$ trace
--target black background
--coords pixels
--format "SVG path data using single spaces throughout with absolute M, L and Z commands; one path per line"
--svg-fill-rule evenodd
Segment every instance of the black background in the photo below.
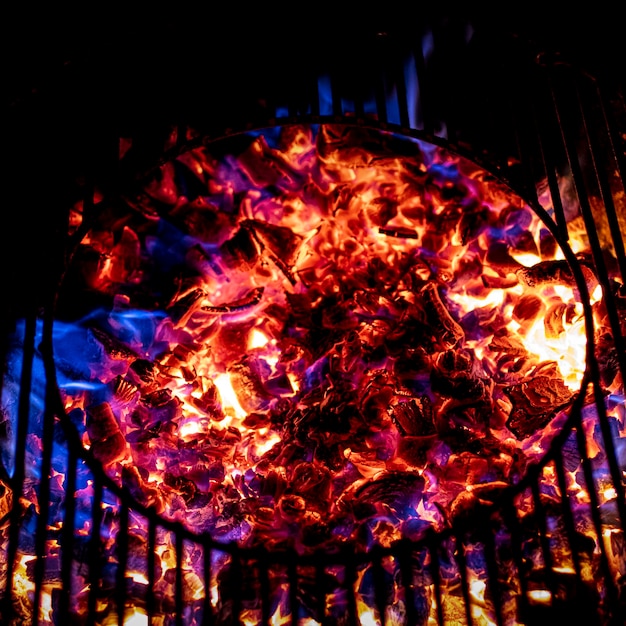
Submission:
M 507 59 L 501 53 L 503 42 L 518 41 L 538 53 L 580 65 L 592 74 L 607 76 L 623 86 L 626 57 L 626 41 L 621 13 L 615 8 L 542 5 L 502 3 L 501 8 L 442 9 L 422 3 L 396 5 L 386 2 L 378 4 L 297 5 L 276 7 L 260 3 L 253 6 L 172 3 L 166 10 L 156 3 L 142 10 L 89 3 L 73 8 L 60 6 L 34 7 L 24 3 L 2 9 L 0 40 L 2 47 L 2 131 L 5 179 L 0 219 L 0 287 L 4 303 L 2 312 L 10 317 L 32 301 L 40 301 L 63 259 L 58 257 L 59 241 L 65 236 L 64 211 L 73 198 L 67 196 L 77 177 L 90 168 L 84 161 L 111 160 L 105 137 L 133 136 L 139 131 L 155 132 L 155 143 L 162 140 L 158 133 L 175 120 L 244 118 L 272 97 L 288 94 L 300 77 L 331 70 L 355 82 L 366 79 L 384 42 L 414 42 L 433 25 L 473 30 L 472 45 L 449 62 L 457 68 L 457 80 L 479 81 L 483 69 L 473 61 L 472 51 L 480 50 L 480 63 L 496 70 L 490 87 L 507 71 Z M 446 98 L 463 98 L 463 91 L 445 84 L 436 86 L 444 107 Z M 467 98 L 466 109 L 482 106 L 479 98 Z

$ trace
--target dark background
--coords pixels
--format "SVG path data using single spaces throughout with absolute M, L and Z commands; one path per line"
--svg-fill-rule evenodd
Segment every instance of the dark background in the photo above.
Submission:
M 622 16 L 616 9 L 564 6 L 556 11 L 545 5 L 504 3 L 500 9 L 468 8 L 453 11 L 419 3 L 409 6 L 384 2 L 377 8 L 369 3 L 297 6 L 289 10 L 259 3 L 255 7 L 173 3 L 167 11 L 155 4 L 141 12 L 90 3 L 75 9 L 56 6 L 34 7 L 24 3 L 2 9 L 1 26 L 2 137 L 5 166 L 0 225 L 0 287 L 4 303 L 2 313 L 9 319 L 31 304 L 38 304 L 55 283 L 50 281 L 64 261 L 58 254 L 67 230 L 64 214 L 86 172 L 102 170 L 104 164 L 115 161 L 118 145 L 109 138 L 140 135 L 152 137 L 157 148 L 173 122 L 242 121 L 264 111 L 270 100 L 292 95 L 305 78 L 329 71 L 356 85 L 367 80 L 382 55 L 417 42 L 432 27 L 443 33 L 472 32 L 468 45 L 438 60 L 446 66 L 441 83 L 433 85 L 434 105 L 444 108 L 459 100 L 468 120 L 480 112 L 486 92 L 499 89 L 499 83 L 509 72 L 510 57 L 502 52 L 517 44 L 527 53 L 578 65 L 593 75 L 601 75 L 622 86 L 624 79 L 626 47 Z

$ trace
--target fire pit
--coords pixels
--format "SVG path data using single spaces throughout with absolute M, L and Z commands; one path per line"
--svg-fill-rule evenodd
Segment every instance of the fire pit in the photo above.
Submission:
M 555 86 L 558 140 L 549 108 L 538 96 L 536 120 L 518 120 L 511 135 L 504 121 L 471 124 L 443 97 L 455 82 L 436 82 L 442 32 L 426 30 L 407 47 L 376 58 L 371 90 L 354 88 L 363 78 L 323 72 L 298 86 L 283 105 L 261 98 L 237 132 L 176 121 L 160 148 L 158 132 L 102 134 L 114 167 L 93 147 L 93 170 L 72 182 L 82 194 L 65 194 L 57 265 L 37 277 L 50 299 L 11 320 L 2 398 L 1 537 L 7 556 L 0 569 L 3 620 L 101 624 L 319 624 L 542 623 L 557 616 L 600 624 L 620 622 L 623 557 L 623 250 L 619 187 L 593 138 L 582 148 L 575 114 L 559 115 L 569 83 Z M 581 109 L 593 102 L 585 121 L 592 130 L 599 110 L 584 78 L 579 85 Z M 471 30 L 449 28 L 454 51 L 470 49 Z M 601 193 L 584 194 L 595 166 Z M 551 68 L 552 59 L 537 55 L 537 68 Z M 392 39 L 381 29 L 376 44 Z M 603 101 L 608 119 L 614 103 Z

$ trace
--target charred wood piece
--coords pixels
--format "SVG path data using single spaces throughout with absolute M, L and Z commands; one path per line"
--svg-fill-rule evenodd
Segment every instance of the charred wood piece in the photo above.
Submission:
M 380 227 L 378 231 L 381 234 L 391 237 L 403 239 L 417 239 L 419 234 L 413 229 L 397 226 L 399 227 L 395 227 L 386 226 L 384 227 Z
M 422 290 L 422 297 L 427 319 L 433 330 L 436 340 L 440 341 L 447 349 L 456 347 L 464 338 L 464 332 L 461 326 L 456 322 L 448 311 L 443 302 L 439 293 L 436 283 L 432 282 L 428 282 Z
M 522 440 L 546 426 L 559 411 L 565 409 L 571 402 L 575 394 L 566 386 L 561 378 L 555 373 L 554 375 L 541 374 L 534 376 L 523 382 L 515 385 L 504 387 L 504 392 L 510 399 L 512 403 L 512 410 L 506 424 L 518 439 Z
M 206 313 L 217 315 L 233 313 L 237 313 L 250 308 L 254 306 L 260 302 L 264 291 L 264 287 L 258 287 L 253 289 L 242 298 L 223 305 L 202 305 L 201 310 Z

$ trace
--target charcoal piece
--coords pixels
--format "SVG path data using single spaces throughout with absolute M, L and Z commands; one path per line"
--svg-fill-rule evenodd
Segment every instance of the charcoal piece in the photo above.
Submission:
M 258 257 L 258 247 L 248 228 L 240 228 L 233 237 L 223 243 L 220 249 L 220 257 L 228 268 L 237 269 L 251 269 L 256 262 Z
M 130 402 L 138 390 L 137 386 L 132 383 L 121 376 L 117 376 L 113 382 L 113 391 L 117 400 L 124 402 Z
M 467 351 L 458 351 L 448 350 L 440 354 L 436 361 L 436 365 L 431 372 L 431 386 L 433 391 L 447 397 L 461 400 L 465 403 L 487 401 L 489 396 L 489 386 L 487 382 L 473 373 L 473 359 Z
M 148 384 L 153 383 L 158 372 L 158 366 L 154 363 L 146 359 L 138 358 L 131 363 L 130 368 L 142 382 Z
M 358 487 L 352 492 L 343 493 L 337 505 L 341 508 L 348 507 L 351 511 L 354 507 L 384 504 L 396 511 L 402 511 L 407 507 L 417 506 L 417 501 L 421 497 L 425 484 L 424 478 L 420 474 L 409 472 L 387 472 L 379 478 L 375 478 Z
M 87 417 L 86 422 L 87 432 L 91 441 L 102 441 L 120 432 L 120 427 L 111 407 L 108 403 L 105 402 L 100 404 L 87 407 L 86 412 Z
M 177 326 L 182 326 L 187 323 L 195 311 L 197 311 L 202 301 L 206 297 L 206 293 L 201 288 L 193 288 L 175 299 L 167 308 L 167 312 L 173 321 Z
M 602 383 L 607 388 L 612 384 L 619 371 L 619 359 L 615 341 L 610 333 L 602 333 L 596 340 L 596 355 Z
M 217 305 L 204 305 L 200 308 L 203 312 L 211 314 L 221 314 L 236 313 L 245 310 L 254 306 L 260 302 L 264 291 L 264 287 L 258 287 L 251 290 L 241 298 L 225 304 Z
M 440 295 L 437 285 L 433 282 L 428 282 L 422 290 L 422 300 L 427 319 L 431 327 L 435 340 L 441 343 L 445 349 L 456 347 L 464 339 L 464 332 L 462 328 L 453 318 L 446 308 Z
M 230 364 L 227 368 L 231 378 L 232 384 L 240 404 L 246 412 L 262 411 L 267 409 L 272 396 L 266 390 L 261 377 L 258 364 L 252 359 L 245 355 L 240 361 Z
M 575 309 L 573 304 L 560 303 L 556 303 L 549 307 L 544 316 L 544 330 L 546 338 L 551 339 L 557 339 L 565 330 L 565 324 L 570 323 L 574 319 Z
M 543 309 L 543 303 L 540 297 L 533 294 L 524 294 L 516 303 L 513 310 L 513 319 L 519 323 L 528 325 L 534 321 L 541 313 Z
M 397 216 L 398 210 L 398 205 L 397 200 L 391 198 L 379 197 L 372 200 L 367 207 L 367 214 L 370 220 L 375 226 L 383 227 L 392 219 Z
M 576 284 L 572 270 L 568 262 L 564 260 L 549 260 L 540 262 L 530 267 L 524 267 L 517 269 L 516 274 L 522 283 L 530 287 L 537 287 L 547 285 L 554 285 L 575 286 Z
M 150 393 L 142 396 L 142 402 L 146 405 L 153 408 L 161 407 L 168 403 L 172 399 L 172 395 L 170 389 L 164 388 L 166 389 L 160 389 Z
M 126 445 L 126 440 L 123 433 L 119 432 L 102 440 L 97 440 L 93 442 L 90 449 L 95 459 L 99 461 L 104 467 L 120 461 L 125 457 L 127 452 Z
M 249 219 L 241 222 L 241 226 L 249 230 L 252 235 L 262 247 L 270 251 L 272 255 L 283 262 L 290 268 L 295 262 L 298 251 L 303 241 L 303 237 L 293 232 L 290 228 L 271 224 L 259 220 Z
M 497 352 L 505 354 L 509 358 L 513 357 L 515 358 L 528 356 L 528 352 L 525 346 L 517 337 L 503 333 L 495 333 L 487 348 L 493 352 Z
M 6 515 L 10 512 L 13 506 L 13 491 L 4 480 L 0 479 L 0 521 L 4 520 Z
M 402 239 L 418 239 L 418 232 L 414 229 L 398 226 L 380 226 L 379 229 L 379 233 L 391 237 Z
M 164 483 L 169 487 L 181 495 L 188 505 L 195 497 L 197 490 L 195 483 L 191 480 L 183 476 L 178 475 L 178 476 L 166 471 L 163 476 Z
M 428 396 L 424 395 L 418 398 L 413 398 L 407 402 L 400 402 L 393 405 L 390 410 L 392 418 L 401 434 L 405 436 L 424 437 L 435 433 L 432 404 Z
M 466 245 L 476 239 L 488 222 L 488 209 L 485 207 L 478 208 L 478 205 L 464 211 L 459 221 L 457 229 L 461 240 L 462 245 Z
M 542 375 L 534 376 L 519 384 L 508 386 L 503 389 L 512 402 L 512 410 L 506 424 L 518 439 L 522 440 L 538 431 L 548 424 L 557 413 L 567 407 L 573 399 L 574 393 L 565 385 L 560 377 L 556 373 L 552 375 Z

